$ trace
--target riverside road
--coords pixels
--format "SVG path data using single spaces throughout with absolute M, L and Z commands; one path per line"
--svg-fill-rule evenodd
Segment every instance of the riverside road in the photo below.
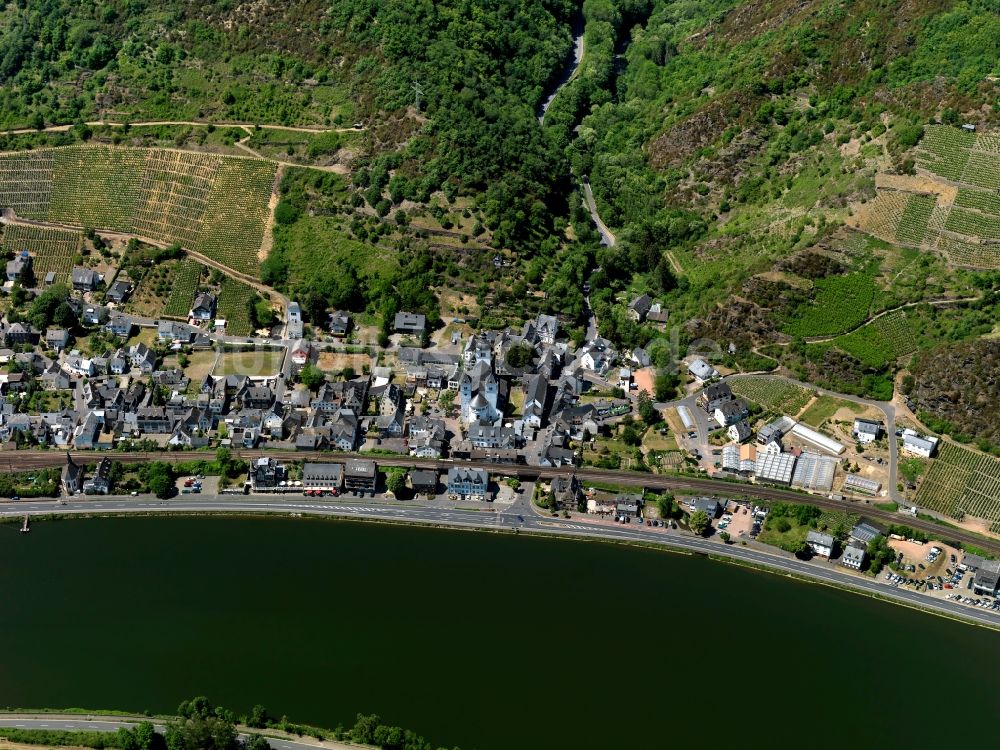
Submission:
M 233 451 L 233 458 L 251 459 L 266 456 L 289 461 L 342 461 L 352 458 L 374 460 L 382 467 L 425 468 L 445 471 L 457 465 L 482 465 L 498 476 L 515 476 L 525 481 L 575 475 L 580 480 L 616 486 L 701 494 L 714 494 L 732 497 L 748 497 L 774 501 L 812 504 L 824 509 L 849 511 L 891 524 L 901 524 L 923 531 L 946 542 L 967 543 L 1000 555 L 1000 540 L 990 539 L 975 533 L 918 518 L 882 510 L 868 501 L 856 502 L 831 499 L 827 496 L 762 485 L 677 474 L 659 474 L 566 467 L 550 468 L 522 465 L 473 464 L 445 459 L 421 459 L 412 457 L 306 451 L 256 450 Z M 0 454 L 0 470 L 25 471 L 62 465 L 66 459 L 66 453 L 53 451 L 17 451 Z M 214 454 L 201 451 L 167 451 L 160 453 L 108 453 L 116 461 L 127 463 L 142 463 L 155 460 L 177 462 L 214 459 Z M 95 453 L 73 453 L 73 459 L 81 463 L 92 463 L 96 460 Z
M 973 608 L 908 590 L 891 587 L 883 582 L 841 572 L 833 563 L 802 561 L 790 556 L 694 536 L 685 532 L 643 526 L 541 516 L 534 513 L 527 500 L 521 499 L 512 505 L 480 510 L 421 507 L 417 505 L 353 499 L 304 498 L 300 495 L 279 497 L 252 495 L 189 495 L 161 501 L 149 496 L 7 502 L 0 503 L 0 516 L 15 517 L 57 514 L 72 515 L 188 513 L 274 514 L 398 522 L 597 539 L 613 542 L 637 543 L 671 548 L 690 553 L 715 556 L 760 566 L 889 599 L 903 604 L 995 628 L 1000 628 L 1000 613 Z
M 141 721 L 148 720 L 141 717 L 110 716 L 95 718 L 83 715 L 78 716 L 54 714 L 12 714 L 0 717 L 0 727 L 34 730 L 115 732 L 120 728 L 131 728 Z M 342 743 L 330 742 L 320 742 L 307 737 L 300 741 L 276 738 L 269 732 L 261 732 L 268 736 L 268 744 L 276 750 L 314 750 L 319 747 L 331 749 L 347 748 Z M 153 721 L 154 725 L 159 732 L 165 731 L 165 727 L 160 721 Z M 246 733 L 240 733 L 240 738 L 246 740 Z

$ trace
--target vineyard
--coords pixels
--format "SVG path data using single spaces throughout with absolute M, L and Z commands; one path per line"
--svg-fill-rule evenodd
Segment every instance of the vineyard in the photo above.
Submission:
M 728 380 L 732 390 L 736 395 L 758 404 L 771 411 L 792 415 L 798 414 L 813 395 L 809 390 L 787 382 L 779 378 L 767 376 L 742 376 Z
M 210 257 L 231 268 L 257 275 L 258 255 L 269 214 L 269 202 L 277 166 L 268 161 L 162 149 L 147 149 L 106 146 L 74 146 L 0 156 L 0 206 L 11 206 L 18 215 L 57 222 L 135 234 L 158 242 L 177 243 Z
M 961 179 L 969 160 L 971 150 L 976 141 L 976 136 L 961 129 L 948 126 L 927 126 L 917 152 L 917 161 L 920 166 L 949 180 L 957 181 Z
M 912 353 L 916 348 L 916 335 L 904 312 L 900 309 L 880 317 L 848 334 L 837 338 L 834 342 L 838 347 L 850 353 L 872 368 L 881 369 L 891 361 Z
M 813 336 L 836 335 L 860 326 L 868 317 L 876 289 L 873 277 L 866 273 L 857 272 L 841 276 L 831 276 L 817 280 L 815 284 L 816 293 L 812 303 L 797 306 L 785 322 L 784 330 L 792 336 Z
M 858 212 L 858 225 L 863 230 L 874 236 L 889 242 L 895 242 L 900 221 L 907 206 L 909 196 L 905 193 L 895 191 L 883 190 L 878 193 L 875 198 L 860 208 Z
M 945 229 L 958 234 L 992 240 L 1000 240 L 1000 222 L 994 217 L 975 211 L 959 208 L 953 208 L 949 214 L 945 224 Z
M 942 443 L 938 457 L 933 463 L 917 495 L 916 502 L 920 506 L 957 518 L 967 515 L 991 521 L 991 531 L 1000 531 L 1000 460 L 951 443 Z
M 943 252 L 953 264 L 966 267 L 987 269 L 1000 268 L 1000 245 L 984 245 L 976 243 L 965 242 L 942 236 L 938 242 L 938 249 Z
M 269 211 L 268 202 L 277 169 L 273 163 L 258 160 L 224 159 L 216 173 L 213 189 L 207 201 L 202 228 L 194 249 L 226 266 L 257 276 L 258 256 Z
M 178 263 L 174 270 L 170 292 L 162 312 L 163 317 L 186 319 L 190 310 L 204 267 L 195 261 L 185 260 Z
M 892 188 L 880 189 L 874 200 L 857 207 L 857 227 L 885 241 L 911 246 L 932 248 L 944 254 L 949 262 L 957 266 L 986 269 L 1000 268 L 1000 248 L 985 243 L 1000 242 L 1000 134 L 975 134 L 950 126 L 926 126 L 922 140 L 914 153 L 919 166 L 959 185 L 956 193 L 956 186 L 939 185 L 941 198 L 923 194 L 909 193 Z
M 41 283 L 48 272 L 56 273 L 56 281 L 62 283 L 67 281 L 66 276 L 71 272 L 75 258 L 80 251 L 82 235 L 73 231 L 13 224 L 4 226 L 2 245 L 3 250 L 9 252 L 18 252 L 25 249 L 31 254 L 33 271 L 37 281 Z
M 918 246 L 923 242 L 936 201 L 935 197 L 923 195 L 910 195 L 900 220 L 896 235 L 898 243 L 914 246 Z
M 256 292 L 252 287 L 227 277 L 223 280 L 219 295 L 217 309 L 217 317 L 227 320 L 226 331 L 229 335 L 242 336 L 250 334 L 253 329 L 250 314 L 251 306 L 256 298 Z
M 1000 196 L 995 193 L 991 193 L 963 188 L 959 190 L 954 204 L 959 207 L 972 209 L 991 214 L 1000 215 Z
M 988 190 L 995 190 L 1000 189 L 1000 156 L 993 154 L 974 151 L 970 153 L 969 158 L 961 178 L 961 182 Z
M 8 154 L 0 156 L 0 207 L 11 207 L 19 217 L 41 219 L 47 217 L 53 174 L 53 151 L 20 154 Z

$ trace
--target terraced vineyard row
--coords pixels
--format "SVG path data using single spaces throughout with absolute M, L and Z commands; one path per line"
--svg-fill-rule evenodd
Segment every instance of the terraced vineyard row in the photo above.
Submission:
M 945 229 L 963 235 L 988 239 L 1000 240 L 1000 221 L 995 217 L 963 208 L 953 208 L 950 212 L 945 223 Z
M 67 230 L 10 224 L 3 229 L 2 247 L 5 251 L 14 252 L 28 250 L 32 257 L 32 267 L 37 281 L 41 283 L 48 272 L 56 273 L 56 281 L 62 283 L 68 282 L 66 276 L 71 272 L 74 258 L 80 253 L 82 234 Z
M 251 287 L 228 277 L 223 280 L 217 306 L 217 317 L 227 320 L 226 331 L 229 335 L 244 336 L 252 333 L 252 324 L 250 316 L 250 308 L 256 297 L 256 291 Z
M 190 309 L 204 268 L 198 261 L 184 260 L 178 263 L 174 272 L 170 294 L 164 306 L 162 314 L 165 317 L 186 319 Z
M 966 242 L 943 236 L 938 240 L 938 249 L 946 254 L 952 264 L 966 267 L 987 269 L 1000 268 L 1000 245 L 984 245 L 977 243 Z
M 926 127 L 917 154 L 918 163 L 924 168 L 949 180 L 957 181 L 961 179 L 969 159 L 970 151 L 977 140 L 975 135 L 954 127 L 933 125 Z
M 943 443 L 938 457 L 933 463 L 916 497 L 917 505 L 958 518 L 966 515 L 989 520 L 993 531 L 1000 531 L 1000 460 L 950 443 Z
M 1000 195 L 981 191 L 963 188 L 959 190 L 955 202 L 955 206 L 978 210 L 989 214 L 1000 215 Z
M 813 394 L 806 389 L 772 376 L 745 376 L 728 380 L 733 392 L 739 396 L 756 403 L 769 410 L 794 416 L 804 407 Z
M 268 203 L 276 173 L 276 165 L 270 162 L 241 159 L 228 159 L 223 161 L 216 173 L 212 191 L 207 200 L 202 226 L 195 249 L 231 268 L 256 275 L 259 261 L 258 256 L 269 212 Z
M 897 241 L 904 244 L 918 246 L 923 242 L 936 201 L 935 197 L 923 195 L 910 195 L 899 222 L 896 234 Z
M 900 192 L 883 190 L 878 193 L 874 199 L 863 206 L 858 213 L 858 221 L 860 228 L 874 236 L 889 242 L 895 242 L 897 230 L 908 202 L 908 194 Z
M 881 368 L 891 361 L 915 351 L 915 333 L 904 311 L 896 310 L 879 318 L 849 334 L 835 339 L 836 345 L 855 356 L 864 363 L 875 368 Z
M 45 151 L 22 154 L 10 154 L 0 157 L 0 207 L 11 207 L 19 217 L 41 219 L 47 216 L 52 184 L 53 156 L 51 151 Z
M 107 146 L 76 146 L 0 156 L 0 206 L 10 206 L 21 216 L 136 234 L 167 243 L 175 242 L 204 254 L 235 270 L 257 274 L 259 251 L 269 213 L 268 206 L 277 166 L 269 161 L 158 149 L 144 149 Z
M 995 190 L 1000 189 L 1000 155 L 976 151 L 972 151 L 961 177 L 961 182 L 989 190 Z

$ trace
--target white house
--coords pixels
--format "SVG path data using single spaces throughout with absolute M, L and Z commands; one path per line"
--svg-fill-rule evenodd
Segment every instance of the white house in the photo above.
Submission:
M 688 371 L 699 383 L 703 383 L 713 379 L 719 377 L 719 372 L 702 359 L 699 358 L 692 361 L 688 367 Z
M 303 337 L 303 322 L 300 305 L 293 301 L 289 303 L 287 310 L 287 338 L 292 339 L 297 339 Z
M 806 542 L 816 555 L 828 558 L 832 555 L 834 543 L 834 539 L 832 535 L 822 533 L 815 531 L 809 531 L 806 538 Z
M 850 544 L 845 550 L 840 563 L 845 567 L 855 570 L 860 570 L 866 555 L 866 548 Z
M 873 442 L 879 438 L 881 434 L 883 425 L 878 421 L 863 419 L 855 419 L 853 424 L 852 435 L 860 444 L 867 444 Z
M 932 456 L 937 448 L 939 440 L 937 437 L 929 436 L 921 436 L 913 430 L 908 428 L 903 433 L 903 444 L 902 448 L 903 452 L 913 455 L 928 458 Z

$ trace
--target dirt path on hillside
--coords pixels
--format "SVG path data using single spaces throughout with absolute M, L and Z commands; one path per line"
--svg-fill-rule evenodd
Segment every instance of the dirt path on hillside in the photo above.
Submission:
M 953 204 L 957 195 L 958 189 L 955 185 L 948 184 L 942 181 L 935 179 L 929 175 L 896 175 L 880 172 L 875 174 L 875 184 L 877 189 L 889 189 L 912 193 L 925 194 L 934 194 L 939 196 L 939 204 Z
M 181 246 L 185 253 L 193 259 L 202 263 L 242 282 L 280 302 L 283 310 L 287 310 L 288 298 L 272 288 L 265 285 L 258 279 L 245 273 L 229 267 L 209 257 L 187 247 Z M 84 228 L 80 225 L 32 220 L 19 218 L 9 209 L 5 209 L 0 223 L 45 228 L 58 228 L 81 233 Z M 172 244 L 132 233 L 98 229 L 97 231 L 101 236 L 126 241 L 133 238 L 149 245 L 163 249 L 168 247 Z
M 325 128 L 302 126 L 288 126 L 234 122 L 163 121 L 119 122 L 101 120 L 85 122 L 88 127 L 123 127 L 127 124 L 132 127 L 182 126 L 203 127 L 210 125 L 217 127 L 236 127 L 249 131 L 258 127 L 264 129 L 316 134 L 332 132 L 360 132 L 366 130 L 366 127 L 359 127 Z M 70 124 L 48 126 L 40 130 L 33 128 L 25 128 L 2 131 L 2 135 L 19 135 L 43 132 L 66 132 L 74 126 Z
M 268 256 L 273 246 L 273 231 L 275 223 L 275 210 L 280 200 L 279 187 L 282 181 L 285 170 L 285 166 L 279 166 L 277 170 L 271 193 L 269 198 L 268 209 L 268 214 L 265 225 L 262 242 L 258 252 L 258 260 L 262 263 Z

